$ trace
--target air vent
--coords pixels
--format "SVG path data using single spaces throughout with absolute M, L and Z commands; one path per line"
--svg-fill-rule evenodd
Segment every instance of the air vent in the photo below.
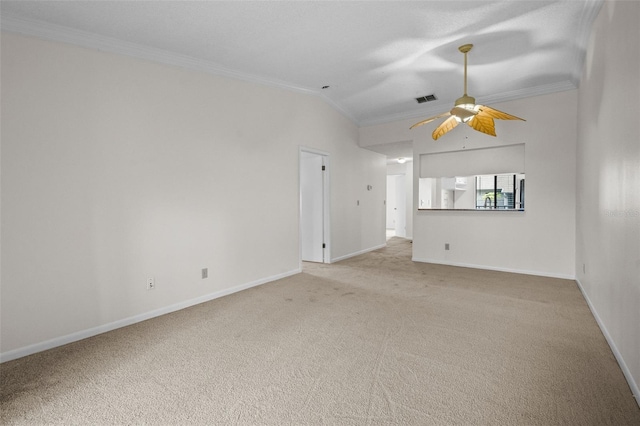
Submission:
M 431 95 L 428 95 L 416 98 L 417 103 L 421 103 L 433 101 L 437 100 L 437 97 L 433 94 L 429 94 Z

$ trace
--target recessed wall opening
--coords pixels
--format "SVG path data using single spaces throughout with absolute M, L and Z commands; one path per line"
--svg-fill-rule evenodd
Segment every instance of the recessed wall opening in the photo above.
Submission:
M 524 211 L 525 204 L 524 144 L 427 154 L 420 155 L 420 168 L 418 210 L 477 210 Z

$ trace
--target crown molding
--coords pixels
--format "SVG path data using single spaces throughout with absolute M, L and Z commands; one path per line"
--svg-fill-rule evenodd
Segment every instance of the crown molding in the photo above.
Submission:
M 586 54 L 589 44 L 593 24 L 601 10 L 605 2 L 604 0 L 585 0 L 583 3 L 583 7 L 578 26 L 578 32 L 576 35 L 576 44 L 577 48 L 573 60 L 573 71 L 572 76 L 575 82 L 576 87 L 578 87 L 584 71 L 584 63 L 586 58 Z
M 577 89 L 578 86 L 571 79 L 563 81 L 500 93 L 493 95 L 478 97 L 476 103 L 488 105 L 530 97 L 539 96 L 564 91 Z M 444 112 L 448 107 L 441 104 L 428 107 L 430 108 L 421 109 L 419 112 L 415 111 L 408 113 L 402 113 L 386 115 L 360 121 L 360 127 L 370 126 L 411 119 L 415 119 Z M 449 104 L 453 106 L 453 101 Z
M 240 72 L 223 67 L 211 61 L 202 60 L 173 52 L 141 45 L 118 39 L 37 20 L 26 19 L 5 13 L 0 18 L 0 28 L 4 31 L 11 32 L 34 37 L 122 55 L 211 74 L 276 88 L 319 97 L 331 107 L 351 121 L 354 125 L 358 126 L 359 122 L 353 115 L 318 90 L 294 85 L 281 81 Z
M 42 21 L 23 18 L 4 12 L 0 18 L 0 28 L 5 31 L 117 54 L 202 72 L 252 83 L 318 97 L 357 126 L 363 127 L 422 117 L 440 113 L 445 109 L 442 105 L 435 105 L 416 111 L 399 113 L 369 118 L 357 119 L 352 113 L 317 89 L 298 86 L 279 80 L 266 78 L 229 69 L 211 61 L 207 61 L 165 50 L 150 47 Z M 574 89 L 578 87 L 584 63 L 591 26 L 602 6 L 605 0 L 585 0 L 589 4 L 601 4 L 598 8 L 584 6 L 577 43 L 580 47 L 574 58 L 573 74 L 566 81 L 516 90 L 478 98 L 483 104 L 491 104 Z
M 481 96 L 477 99 L 483 104 L 492 104 L 515 100 L 528 97 L 539 96 L 564 91 L 577 89 L 577 86 L 572 79 L 562 81 L 521 89 L 515 90 L 487 96 Z
M 326 103 L 335 110 L 344 116 L 359 128 L 361 125 L 360 121 L 356 119 L 354 115 L 350 112 L 345 109 L 337 103 L 322 93 L 317 93 L 318 96 Z
M 286 82 L 273 79 L 268 79 L 258 76 L 237 71 L 223 67 L 211 61 L 199 59 L 169 51 L 141 45 L 118 39 L 37 20 L 26 19 L 8 14 L 4 12 L 0 19 L 0 26 L 2 30 L 52 41 L 60 42 L 107 52 L 119 54 L 155 62 L 203 72 L 244 81 L 273 87 L 310 95 L 320 95 L 318 90 L 293 85 Z

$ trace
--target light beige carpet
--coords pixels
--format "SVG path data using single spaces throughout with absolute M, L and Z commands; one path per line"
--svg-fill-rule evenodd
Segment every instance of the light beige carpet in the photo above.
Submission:
M 101 424 L 342 425 L 392 424 L 397 425 L 640 425 L 640 409 L 574 281 L 416 263 L 410 262 L 410 242 L 394 237 L 386 248 L 331 265 L 307 264 L 304 273 L 155 319 L 1 365 L 1 423 L 6 424 Z

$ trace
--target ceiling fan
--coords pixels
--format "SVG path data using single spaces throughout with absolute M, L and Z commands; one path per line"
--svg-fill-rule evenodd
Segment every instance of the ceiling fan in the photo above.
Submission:
M 433 139 L 436 140 L 454 128 L 460 123 L 466 123 L 475 130 L 494 136 L 496 136 L 494 122 L 494 118 L 506 120 L 525 120 L 484 105 L 475 104 L 475 98 L 467 95 L 467 54 L 472 48 L 474 44 L 464 44 L 457 49 L 464 54 L 464 95 L 456 100 L 453 108 L 449 111 L 433 117 L 428 118 L 417 123 L 409 128 L 412 129 L 431 122 L 439 118 L 450 116 L 435 129 L 432 134 Z

